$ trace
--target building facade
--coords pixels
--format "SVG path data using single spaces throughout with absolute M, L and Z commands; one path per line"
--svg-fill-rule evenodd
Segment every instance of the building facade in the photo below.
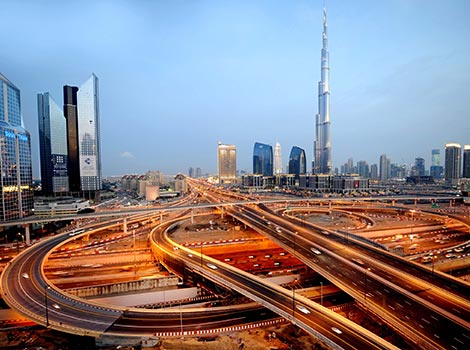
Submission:
M 253 155 L 253 174 L 261 174 L 264 176 L 273 176 L 273 153 L 272 146 L 265 144 L 256 142 L 254 146 Z
M 64 114 L 66 119 L 67 131 L 68 166 L 69 182 L 69 187 L 71 192 L 80 192 L 80 194 L 88 198 L 97 198 L 102 187 L 102 173 L 99 118 L 99 94 L 98 79 L 94 73 L 80 88 L 70 86 L 64 86 Z
M 289 174 L 293 174 L 298 179 L 300 174 L 305 174 L 306 172 L 306 158 L 305 151 L 297 146 L 293 146 L 293 147 L 290 154 L 289 161 Z
M 323 14 L 323 29 L 322 38 L 321 61 L 321 79 L 318 85 L 318 112 L 316 115 L 316 138 L 314 142 L 314 166 L 313 173 L 318 174 L 330 174 L 332 169 L 331 151 L 330 118 L 330 101 L 329 78 L 329 55 L 328 46 L 326 9 L 324 7 Z
M 232 183 L 236 182 L 236 176 L 237 172 L 236 167 L 236 146 L 223 144 L 219 142 L 218 147 L 218 178 L 220 184 L 224 184 Z
M 274 150 L 274 160 L 273 171 L 275 175 L 278 175 L 283 173 L 283 168 L 282 155 L 281 146 L 279 142 L 276 142 Z
M 433 149 L 431 155 L 431 159 L 430 176 L 431 176 L 435 179 L 441 179 L 443 176 L 443 168 L 440 164 L 440 150 L 438 149 Z
M 390 161 L 385 154 L 384 154 L 380 156 L 379 179 L 382 180 L 388 180 L 390 177 Z
M 445 178 L 448 183 L 455 185 L 457 184 L 458 180 L 461 176 L 461 145 L 457 143 L 447 143 L 445 146 Z
M 462 169 L 463 169 L 462 173 L 462 177 L 465 178 L 470 178 L 470 145 L 464 145 L 463 152 L 463 165 Z
M 37 95 L 38 109 L 38 122 L 40 150 L 41 176 L 42 190 L 43 194 L 47 196 L 61 193 L 65 193 L 69 191 L 69 183 L 67 165 L 68 160 L 67 143 L 67 135 L 66 120 L 61 109 L 55 102 L 48 92 Z
M 18 219 L 26 217 L 32 214 L 33 204 L 32 169 L 31 156 L 31 141 L 29 132 L 22 127 L 21 109 L 20 90 L 0 73 L 0 181 L 1 196 L 0 205 L 0 221 L 5 221 Z

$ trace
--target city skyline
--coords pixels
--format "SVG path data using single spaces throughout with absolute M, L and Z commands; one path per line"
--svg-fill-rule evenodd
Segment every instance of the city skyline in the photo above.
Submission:
M 321 42 L 323 2 L 300 1 L 273 4 L 263 1 L 178 3 L 86 2 L 79 5 L 51 1 L 47 7 L 31 2 L 2 1 L 2 6 L 8 14 L 4 25 L 16 28 L 16 37 L 0 35 L 4 47 L 0 53 L 0 71 L 20 88 L 24 126 L 31 133 L 34 177 L 39 177 L 39 150 L 36 94 L 48 90 L 61 106 L 61 87 L 71 81 L 81 81 L 93 71 L 100 77 L 100 96 L 103 175 L 143 172 L 157 168 L 165 173 L 185 172 L 191 166 L 201 167 L 204 173 L 216 173 L 217 163 L 213 146 L 219 139 L 237 147 L 237 169 L 250 171 L 253 143 L 258 142 L 274 145 L 277 140 L 286 151 L 295 145 L 305 149 L 309 172 L 315 128 Z M 431 163 L 431 149 L 440 149 L 443 155 L 445 143 L 468 144 L 470 131 L 468 120 L 470 75 L 469 4 L 463 0 L 444 3 L 436 1 L 419 1 L 412 3 L 397 0 L 386 4 L 364 1 L 349 3 L 327 2 L 332 93 L 331 108 L 334 119 L 331 131 L 333 168 L 339 168 L 349 157 L 378 164 L 380 154 L 385 154 L 394 163 L 412 164 L 417 157 L 424 157 L 427 168 Z M 37 40 L 37 27 L 42 29 L 41 40 Z M 282 163 L 288 163 L 285 151 Z M 172 157 L 166 156 L 171 147 Z

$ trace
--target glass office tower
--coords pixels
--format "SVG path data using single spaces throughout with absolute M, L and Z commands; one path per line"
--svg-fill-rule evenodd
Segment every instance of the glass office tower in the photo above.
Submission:
M 38 109 L 38 120 L 40 148 L 41 178 L 42 188 L 44 195 L 50 195 L 67 192 L 69 191 L 69 183 L 67 167 L 68 158 L 66 120 L 61 109 L 55 102 L 48 92 L 37 95 Z
M 88 198 L 95 198 L 101 189 L 102 185 L 102 171 L 100 145 L 99 108 L 99 100 L 98 79 L 94 73 L 80 88 L 72 86 L 64 86 L 64 114 L 66 119 L 67 133 L 68 166 L 69 186 L 71 192 L 79 192 Z
M 0 208 L 0 221 L 5 221 L 19 219 L 28 216 L 32 214 L 33 202 L 32 171 L 31 156 L 30 134 L 22 126 L 20 95 L 20 90 L 10 82 L 7 78 L 0 74 L 0 187 L 1 191 Z
M 306 172 L 306 160 L 305 151 L 297 146 L 293 146 L 293 147 L 290 154 L 289 161 L 289 174 L 294 174 L 296 178 L 299 178 L 299 175 L 307 173 Z
M 100 144 L 99 111 L 99 101 L 98 78 L 93 74 L 79 89 L 77 95 L 78 125 L 79 156 L 81 191 L 97 191 L 101 189 L 102 183 Z
M 273 176 L 273 151 L 272 146 L 265 144 L 260 143 L 256 142 L 254 146 L 253 157 L 253 174 L 261 174 L 264 176 Z

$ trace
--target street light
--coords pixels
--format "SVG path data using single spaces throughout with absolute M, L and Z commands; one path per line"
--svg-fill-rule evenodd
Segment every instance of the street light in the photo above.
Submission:
M 367 298 L 366 300 L 367 296 L 367 272 L 370 271 L 370 268 L 366 268 L 365 270 L 364 279 L 364 300 L 366 304 Z
M 47 285 L 44 286 L 45 305 L 46 309 L 45 310 L 46 324 L 46 328 L 50 327 L 49 326 L 48 308 L 48 297 L 47 290 L 51 288 Z
M 182 341 L 184 339 L 183 330 L 183 326 L 182 315 L 181 300 L 180 302 L 180 306 L 179 304 L 180 310 L 180 320 L 181 336 Z
M 293 293 L 292 300 L 292 311 L 293 323 L 295 323 L 295 284 L 297 281 L 297 279 L 295 279 L 293 280 L 292 289 Z

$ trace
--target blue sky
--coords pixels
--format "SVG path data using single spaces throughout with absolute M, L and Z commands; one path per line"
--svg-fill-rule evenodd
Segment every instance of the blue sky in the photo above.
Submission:
M 20 1 L 0 0 L 2 30 L 0 34 L 0 72 L 21 89 L 23 119 L 32 136 L 34 176 L 39 176 L 39 158 L 36 93 L 49 91 L 59 105 L 63 104 L 62 85 L 82 85 L 93 71 L 100 79 L 100 100 L 103 171 L 106 176 L 160 170 L 167 174 L 186 172 L 190 166 L 203 168 L 203 172 L 216 172 L 218 141 L 237 145 L 237 169 L 252 171 L 252 150 L 255 142 L 274 144 L 280 141 L 285 165 L 292 145 L 305 148 L 308 159 L 312 160 L 317 106 L 317 84 L 320 77 L 320 59 L 323 0 L 171 1 Z M 444 145 L 448 142 L 470 143 L 470 1 L 466 0 L 375 0 L 327 1 L 331 75 L 332 159 L 336 168 L 351 158 L 377 164 L 380 154 L 387 154 L 394 163 L 412 163 L 417 156 L 424 157 L 429 168 L 431 149 L 440 147 L 442 162 Z

